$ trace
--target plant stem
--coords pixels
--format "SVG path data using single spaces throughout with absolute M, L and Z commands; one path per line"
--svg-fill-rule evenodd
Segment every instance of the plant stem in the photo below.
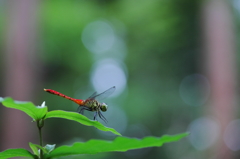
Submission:
M 44 121 L 42 120 L 38 120 L 40 121 L 37 121 L 38 130 L 39 134 L 39 142 L 41 147 L 43 147 L 42 135 L 42 131 L 41 131 L 44 124 Z M 41 149 L 40 150 L 40 159 L 44 158 L 43 157 L 43 153 Z
M 39 127 L 38 131 L 39 129 L 39 135 L 40 145 L 42 148 L 43 145 L 42 140 L 42 136 L 41 127 Z M 43 155 L 43 153 L 41 149 L 40 150 L 40 159 L 42 159 Z
M 42 139 L 42 135 L 41 128 L 39 128 L 39 138 L 40 146 L 43 146 Z

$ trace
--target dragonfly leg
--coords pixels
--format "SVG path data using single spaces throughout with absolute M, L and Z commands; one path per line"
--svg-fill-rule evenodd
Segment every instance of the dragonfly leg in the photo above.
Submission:
M 94 120 L 97 120 L 97 111 L 94 115 Z
M 101 119 L 106 123 L 109 122 L 107 120 L 99 110 L 98 114 Z
M 80 108 L 79 106 L 78 111 L 79 113 L 83 115 L 84 113 L 85 108 L 84 107 Z
M 78 113 L 83 114 L 83 112 L 81 111 L 83 111 L 81 107 L 79 106 L 77 109 L 77 111 Z
M 78 107 L 77 113 L 78 111 L 80 114 L 84 114 L 84 110 L 86 110 L 90 111 L 92 110 L 87 107 Z

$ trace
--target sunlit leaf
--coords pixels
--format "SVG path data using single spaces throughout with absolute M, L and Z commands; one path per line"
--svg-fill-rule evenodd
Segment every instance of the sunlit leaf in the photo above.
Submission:
M 117 135 L 122 135 L 115 130 L 116 129 L 106 127 L 100 123 L 101 122 L 91 120 L 86 117 L 85 116 L 75 112 L 70 112 L 59 110 L 54 110 L 56 111 L 51 111 L 46 114 L 45 119 L 50 118 L 62 118 L 75 121 L 87 126 L 93 126 L 99 129 L 100 130 L 105 131 L 109 131 Z
M 102 152 L 110 152 L 115 151 L 124 152 L 129 150 L 136 149 L 151 147 L 159 147 L 166 143 L 177 141 L 188 135 L 188 133 L 181 133 L 183 134 L 171 135 L 165 135 L 161 137 L 146 137 L 142 139 L 131 138 L 123 137 L 118 137 L 113 141 L 95 140 L 91 140 L 85 143 L 81 142 L 74 143 L 72 146 L 62 146 L 57 148 L 50 153 L 50 154 L 46 155 L 47 158 L 52 158 L 56 157 L 73 155 L 86 154 L 94 154 Z

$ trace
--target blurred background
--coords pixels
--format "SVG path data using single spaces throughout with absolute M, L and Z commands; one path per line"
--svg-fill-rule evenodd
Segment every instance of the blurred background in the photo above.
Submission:
M 104 153 L 93 155 L 82 155 L 74 158 L 113 158 L 117 159 L 128 158 L 200 159 L 204 158 L 213 159 L 235 159 L 240 157 L 240 136 L 238 72 L 240 62 L 238 52 L 239 42 L 240 0 L 200 0 L 196 1 L 188 0 L 146 0 L 118 0 L 0 0 L 0 96 L 10 96 L 16 100 L 31 101 L 36 105 L 40 105 L 45 100 L 49 110 L 57 110 L 76 111 L 78 106 L 70 101 L 44 92 L 43 88 L 53 89 L 72 97 L 80 99 L 86 99 L 95 91 L 100 93 L 113 86 L 117 88 L 113 95 L 102 101 L 109 105 L 108 111 L 102 114 L 109 120 L 106 126 L 114 128 L 124 136 L 140 138 L 147 136 L 161 136 L 165 134 L 173 135 L 187 131 L 191 132 L 190 136 L 178 142 L 170 143 L 158 148 L 150 148 L 125 152 Z M 30 118 L 20 111 L 8 109 L 0 106 L 0 151 L 10 148 L 28 148 L 28 142 L 38 143 L 37 129 L 35 123 Z M 43 130 L 44 144 L 57 144 L 57 146 L 95 139 L 113 140 L 116 136 L 110 133 L 100 131 L 92 127 L 86 127 L 74 122 L 61 119 L 48 119 Z M 93 112 L 85 112 L 86 116 L 93 118 Z

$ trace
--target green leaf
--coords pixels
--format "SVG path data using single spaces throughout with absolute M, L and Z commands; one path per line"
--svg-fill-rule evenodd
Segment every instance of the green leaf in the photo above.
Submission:
M 42 106 L 37 107 L 32 103 L 31 102 L 15 101 L 11 98 L 7 97 L 9 98 L 3 98 L 5 99 L 1 100 L 2 103 L 5 107 L 17 109 L 22 111 L 26 113 L 27 114 L 36 121 L 36 120 L 40 120 L 41 119 L 46 115 L 47 111 L 47 107 L 40 107 Z
M 45 119 L 50 118 L 62 118 L 75 121 L 87 126 L 93 126 L 99 129 L 100 130 L 105 131 L 109 131 L 117 135 L 122 135 L 115 130 L 116 129 L 106 127 L 100 123 L 101 122 L 91 120 L 86 117 L 85 116 L 75 112 L 70 112 L 59 110 L 54 110 L 56 111 L 51 111 L 46 114 Z
M 18 149 L 10 149 L 0 152 L 0 159 L 8 159 L 14 157 L 26 157 L 37 158 L 37 156 L 28 151 L 24 149 L 20 149 L 22 148 Z
M 113 141 L 95 140 L 91 140 L 85 143 L 80 142 L 76 143 L 75 143 L 71 146 L 63 146 L 59 147 L 54 150 L 49 154 L 44 157 L 48 158 L 52 158 L 56 157 L 73 155 L 86 154 L 94 154 L 102 152 L 108 152 L 117 151 L 124 152 L 129 150 L 136 149 L 151 147 L 159 147 L 166 143 L 177 141 L 188 135 L 190 133 L 181 133 L 183 134 L 171 135 L 165 135 L 159 138 L 160 137 L 146 137 L 142 139 L 131 138 L 123 137 L 118 137 Z
M 29 143 L 29 145 L 35 155 L 39 156 L 40 155 L 38 149 L 35 144 Z
M 39 145 L 35 144 L 34 144 L 30 142 L 29 145 L 32 150 L 33 151 L 35 155 L 39 156 L 40 155 L 39 152 L 40 154 L 39 149 L 41 149 L 44 153 L 48 153 L 48 151 L 46 149 Z

